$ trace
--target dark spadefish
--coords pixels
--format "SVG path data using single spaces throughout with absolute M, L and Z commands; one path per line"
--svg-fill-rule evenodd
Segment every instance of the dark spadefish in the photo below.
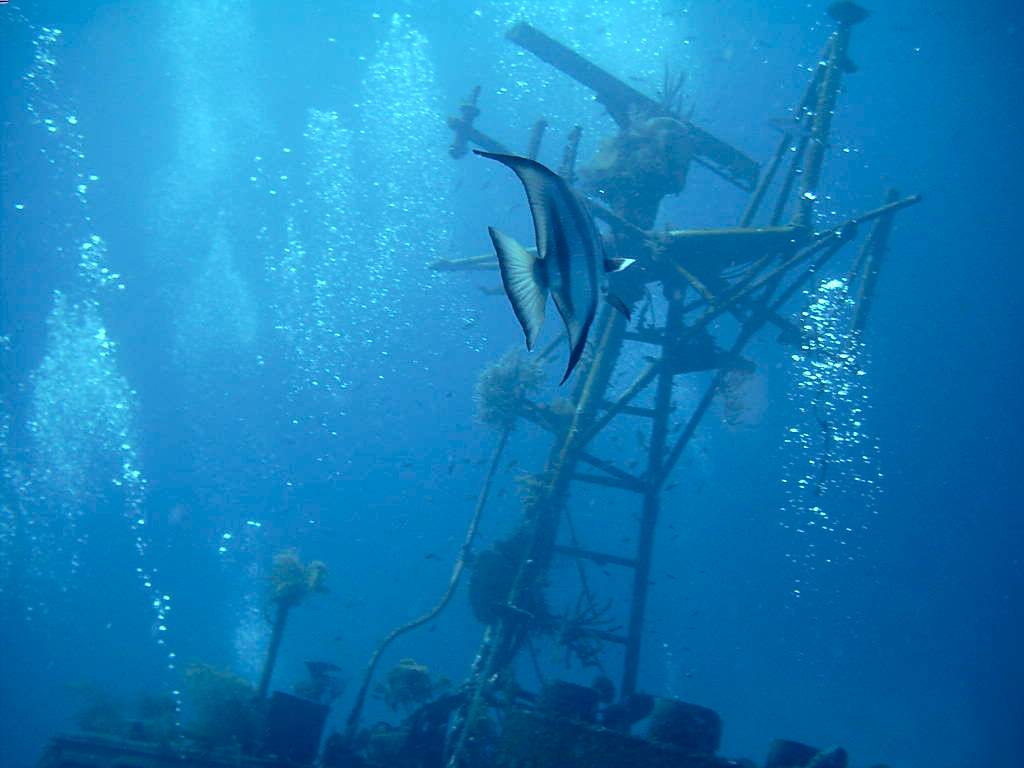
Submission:
M 602 287 L 599 277 L 603 271 L 615 271 L 627 267 L 633 260 L 606 260 L 599 232 L 583 202 L 564 179 L 537 161 L 517 156 L 491 153 L 475 150 L 476 154 L 499 161 L 513 170 L 523 183 L 533 218 L 537 248 L 534 254 L 511 237 L 490 226 L 489 232 L 496 251 L 504 288 L 525 334 L 528 349 L 532 349 L 544 320 L 546 302 L 549 291 L 566 326 L 570 348 L 569 361 L 561 383 L 566 381 L 582 355 Z M 621 300 L 613 300 L 613 306 L 628 315 L 628 310 Z

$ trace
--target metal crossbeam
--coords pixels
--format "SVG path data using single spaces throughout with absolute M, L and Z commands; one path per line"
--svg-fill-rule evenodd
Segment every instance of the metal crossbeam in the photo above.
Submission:
M 876 224 L 850 275 L 860 276 L 860 329 L 871 302 L 894 213 L 920 199 L 889 196 L 885 205 L 824 234 L 812 231 L 813 202 L 843 71 L 850 66 L 846 55 L 850 27 L 863 17 L 851 2 L 831 7 L 838 28 L 824 48 L 823 57 L 794 115 L 794 129 L 785 135 L 764 176 L 759 179 L 757 163 L 690 125 L 698 153 L 729 180 L 754 193 L 737 227 L 656 233 L 638 228 L 619 210 L 596 209 L 595 214 L 609 225 L 608 245 L 641 261 L 632 296 L 642 296 L 644 288 L 659 284 L 666 299 L 666 319 L 654 327 L 629 328 L 621 315 L 605 307 L 591 329 L 592 353 L 580 365 L 568 409 L 554 409 L 526 402 L 518 415 L 550 432 L 555 439 L 523 518 L 522 534 L 527 544 L 507 601 L 510 606 L 527 605 L 533 590 L 543 589 L 549 564 L 556 554 L 575 559 L 584 595 L 591 596 L 584 569 L 587 563 L 621 566 L 633 572 L 625 634 L 588 629 L 590 637 L 625 646 L 620 695 L 632 694 L 637 687 L 646 609 L 662 490 L 734 365 L 741 362 L 744 349 L 762 328 L 774 325 L 792 342 L 800 328 L 784 315 L 789 302 L 857 233 L 860 224 Z M 570 524 L 571 545 L 558 544 L 558 533 L 574 482 L 628 491 L 641 496 L 638 536 L 632 557 L 588 549 Z M 665 108 L 527 24 L 518 24 L 508 34 L 513 41 L 591 88 L 623 129 L 638 115 L 665 116 Z M 488 629 L 478 655 L 449 765 L 463 766 L 463 749 L 477 719 L 489 707 L 488 686 L 511 664 L 530 633 L 529 615 L 511 610 Z M 590 444 L 619 416 L 644 418 L 651 427 L 645 444 L 647 464 L 637 477 L 591 452 Z M 698 369 L 715 371 L 678 435 L 672 436 L 675 379 Z M 641 344 L 656 354 L 614 397 L 609 385 L 627 344 Z M 454 124 L 458 142 L 494 141 L 475 131 L 476 101 L 473 97 Z M 767 228 L 752 225 L 788 155 L 794 155 L 775 200 Z M 493 255 L 437 263 L 436 269 L 493 269 Z M 715 320 L 729 312 L 738 324 L 734 339 L 718 348 Z M 798 210 L 791 225 L 778 225 L 784 211 L 795 202 Z M 562 170 L 574 168 L 576 148 L 574 141 Z M 797 153 L 787 152 L 796 131 L 802 134 Z M 657 204 L 641 218 L 654 221 Z M 651 404 L 634 403 L 645 392 Z M 801 199 L 791 199 L 799 181 Z

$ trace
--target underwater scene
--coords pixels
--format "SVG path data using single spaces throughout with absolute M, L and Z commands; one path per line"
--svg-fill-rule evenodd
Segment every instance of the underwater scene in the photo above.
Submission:
M 1024 16 L 1019 3 L 894 0 L 300 0 L 11 0 L 0 7 L 0 768 L 947 768 L 1024 765 L 1022 358 L 1024 250 L 1019 232 Z

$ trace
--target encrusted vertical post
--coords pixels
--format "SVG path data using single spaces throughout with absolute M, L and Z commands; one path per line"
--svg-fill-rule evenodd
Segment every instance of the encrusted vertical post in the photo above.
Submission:
M 547 121 L 543 119 L 539 119 L 535 123 L 531 131 L 528 147 L 527 156 L 531 159 L 537 159 L 545 132 L 548 125 Z
M 844 71 L 851 67 L 847 54 L 852 26 L 866 18 L 868 12 L 851 2 L 837 2 L 829 6 L 828 12 L 837 23 L 813 117 L 806 156 L 802 171 L 798 207 L 793 223 L 798 226 L 810 228 L 813 224 L 813 215 L 824 157 L 829 145 L 832 119 Z
M 640 527 L 635 558 L 635 566 L 621 690 L 621 696 L 627 696 L 636 692 L 642 637 L 656 529 L 660 511 L 661 483 L 658 479 L 664 463 L 669 421 L 671 417 L 672 395 L 675 372 L 672 360 L 679 352 L 677 338 L 684 327 L 682 309 L 685 292 L 682 288 L 666 284 L 666 293 L 671 292 L 665 320 L 658 378 L 656 386 L 648 453 L 646 484 L 643 496 Z
M 563 158 L 559 173 L 570 185 L 575 183 L 576 178 L 575 169 L 579 145 L 582 134 L 582 126 L 576 125 L 571 131 L 568 137 L 567 143 L 563 153 Z

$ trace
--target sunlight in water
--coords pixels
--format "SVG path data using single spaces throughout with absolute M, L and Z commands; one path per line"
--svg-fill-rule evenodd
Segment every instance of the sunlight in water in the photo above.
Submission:
M 155 572 L 145 555 L 149 545 L 144 508 L 147 486 L 138 454 L 137 395 L 118 368 L 118 348 L 103 319 L 103 304 L 113 293 L 126 289 L 120 275 L 109 267 L 105 238 L 94 232 L 89 199 L 90 188 L 101 180 L 88 170 L 80 119 L 61 92 L 58 76 L 58 49 L 63 39 L 61 30 L 45 27 L 33 30 L 34 57 L 23 79 L 27 94 L 26 109 L 33 123 L 43 128 L 39 150 L 54 173 L 47 200 L 56 206 L 64 193 L 73 195 L 78 213 L 64 218 L 64 230 L 76 246 L 57 250 L 77 257 L 66 264 L 68 289 L 54 291 L 53 305 L 47 319 L 44 355 L 27 382 L 28 410 L 24 425 L 12 424 L 6 407 L 0 429 L 0 458 L 3 462 L 3 523 L 0 527 L 0 557 L 5 563 L 0 590 L 16 588 L 25 596 L 26 611 L 46 610 L 48 589 L 68 590 L 73 584 L 83 544 L 82 517 L 113 507 L 120 510 L 131 531 L 137 558 L 135 570 L 153 612 L 152 632 L 158 645 L 165 645 L 172 597 L 156 587 Z M 26 452 L 16 457 L 6 448 L 12 431 L 22 429 L 26 436 Z M 168 653 L 168 668 L 174 668 L 174 654 Z
M 255 301 L 248 286 L 235 264 L 234 253 L 223 227 L 218 227 L 203 266 L 183 295 L 177 320 L 176 357 L 193 372 L 213 372 L 236 371 L 240 366 L 254 365 L 256 338 L 259 319 Z
M 336 414 L 357 371 L 372 365 L 382 379 L 398 371 L 398 356 L 423 354 L 403 343 L 403 336 L 423 320 L 422 307 L 428 294 L 439 313 L 449 304 L 426 265 L 446 252 L 452 215 L 447 198 L 454 178 L 451 160 L 435 149 L 449 141 L 444 124 L 436 118 L 441 104 L 426 39 L 403 15 L 395 14 L 366 70 L 356 121 L 334 110 L 310 109 L 298 152 L 289 147 L 254 157 L 255 169 L 249 180 L 265 195 L 264 204 L 281 215 L 270 218 L 283 223 L 283 232 L 265 228 L 260 237 L 267 250 L 264 269 L 269 284 L 274 324 L 293 368 L 292 397 L 298 399 L 313 393 L 328 394 L 332 413 Z
M 160 182 L 164 187 L 159 203 L 166 224 L 178 225 L 182 221 L 194 222 L 203 215 L 208 223 L 215 215 L 224 180 L 230 177 L 264 123 L 259 89 L 252 87 L 254 35 L 250 4 L 236 0 L 198 0 L 194 2 L 165 2 L 160 6 L 163 17 L 162 40 L 174 101 L 176 155 Z
M 337 112 L 311 109 L 303 132 L 306 188 L 303 193 L 293 191 L 294 168 L 272 180 L 267 177 L 263 158 L 257 158 L 259 171 L 268 190 L 286 190 L 285 241 L 279 251 L 267 244 L 264 270 L 272 289 L 271 312 L 290 364 L 290 392 L 293 400 L 312 390 L 326 393 L 337 403 L 349 385 L 352 374 L 353 346 L 372 344 L 372 335 L 358 324 L 367 320 L 352 302 L 351 287 L 361 285 L 363 264 L 355 258 L 356 248 L 353 213 L 356 203 L 352 160 L 351 133 Z M 282 152 L 281 164 L 291 155 L 290 149 Z M 260 176 L 252 176 L 254 182 L 262 181 Z
M 8 377 L 11 370 L 9 357 L 11 342 L 9 336 L 0 336 L 0 596 L 8 590 L 17 576 L 16 550 L 23 535 L 25 518 L 22 506 L 25 494 L 23 470 L 15 461 L 11 439 L 12 426 L 11 403 L 7 401 Z
M 505 109 L 520 130 L 541 115 L 550 123 L 548 143 L 560 152 L 568 131 L 578 122 L 584 125 L 584 146 L 591 143 L 598 130 L 605 131 L 609 125 L 602 109 L 595 105 L 592 93 L 531 54 L 527 54 L 503 38 L 509 27 L 524 20 L 621 78 L 650 97 L 658 99 L 667 67 L 672 74 L 684 74 L 692 86 L 698 61 L 691 55 L 687 37 L 692 26 L 686 10 L 667 14 L 662 0 L 571 0 L 559 3 L 547 3 L 534 0 L 497 0 L 480 11 L 481 39 L 491 46 L 487 57 L 497 56 L 495 72 L 501 73 L 501 84 L 494 94 L 484 94 L 486 108 Z M 525 134 L 511 148 L 524 152 L 527 139 Z M 584 148 L 579 157 L 585 158 L 590 150 Z M 515 139 L 501 135 L 502 141 Z M 548 159 L 559 157 L 555 152 Z
M 436 86 L 434 68 L 428 54 L 428 40 L 402 16 L 394 14 L 387 35 L 376 52 L 363 83 L 364 97 L 362 101 L 364 131 L 357 155 L 365 164 L 363 170 L 372 180 L 370 225 L 373 231 L 374 255 L 370 260 L 369 287 L 385 316 L 396 320 L 397 329 L 410 330 L 415 324 L 407 306 L 421 296 L 429 278 L 424 268 L 447 247 L 452 213 L 448 199 L 453 177 L 452 160 L 435 149 L 448 143 L 449 131 L 437 116 L 441 111 L 441 96 Z
M 881 475 L 878 465 L 879 446 L 875 437 L 866 428 L 870 403 L 866 377 L 866 353 L 861 339 L 850 330 L 853 304 L 846 281 L 831 279 L 823 281 L 810 297 L 810 305 L 802 314 L 803 346 L 792 356 L 795 384 L 789 396 L 796 407 L 797 421 L 788 427 L 784 440 L 785 463 L 782 480 L 786 498 L 781 524 L 794 534 L 793 547 L 788 556 L 798 570 L 792 594 L 798 597 L 817 587 L 813 573 L 825 567 L 854 559 L 858 551 L 858 539 L 875 513 Z

